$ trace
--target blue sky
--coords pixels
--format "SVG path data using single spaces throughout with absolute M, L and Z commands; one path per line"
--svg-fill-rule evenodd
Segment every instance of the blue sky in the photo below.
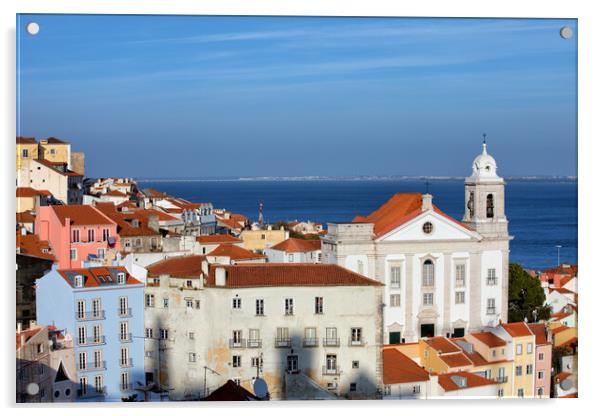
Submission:
M 88 176 L 195 177 L 281 175 L 469 175 L 472 158 L 480 151 L 481 134 L 487 132 L 490 152 L 496 157 L 501 175 L 576 175 L 576 86 L 577 38 L 561 39 L 558 29 L 566 25 L 577 31 L 576 20 L 268 17 L 44 15 L 21 15 L 18 19 L 18 134 L 40 138 L 55 136 L 72 142 L 72 149 L 85 151 Z M 31 37 L 23 29 L 30 20 L 40 24 L 40 34 Z

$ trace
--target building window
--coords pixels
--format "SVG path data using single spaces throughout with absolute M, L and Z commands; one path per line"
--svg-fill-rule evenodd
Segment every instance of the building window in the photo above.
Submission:
M 235 309 L 241 309 L 241 303 L 242 303 L 240 298 L 237 297 L 232 299 L 232 308 Z
M 400 294 L 391 294 L 390 297 L 390 302 L 389 306 L 392 307 L 399 307 L 400 305 Z
M 384 395 L 387 396 L 391 395 L 391 386 L 389 385 L 385 385 L 384 388 Z
M 195 332 L 191 331 L 190 332 L 189 330 L 188 335 L 189 340 L 194 340 L 195 338 Z
M 538 379 L 544 379 L 545 375 L 545 371 L 543 370 L 539 371 L 538 372 Z
M 189 352 L 188 356 L 188 360 L 191 364 L 192 363 L 196 362 L 196 353 L 193 352 Z
M 252 357 L 251 362 L 251 366 L 255 368 L 259 367 L 261 368 L 263 364 L 263 361 L 261 357 Z
M 126 283 L 126 277 L 125 273 L 121 272 L 117 274 L 117 283 L 122 285 Z
M 542 397 L 544 394 L 544 389 L 542 387 L 538 387 L 537 392 L 538 397 Z
M 527 354 L 531 354 L 533 351 L 533 345 L 532 343 L 528 343 L 527 346 Z
M 497 281 L 496 270 L 495 268 L 489 268 L 487 274 L 487 285 L 497 285 Z
M 422 286 L 426 287 L 430 287 L 434 286 L 434 265 L 432 261 L 433 260 L 428 259 L 424 261 L 422 269 Z
M 418 386 L 413 386 L 413 394 L 419 394 L 420 392 L 420 385 L 416 385 Z
M 76 316 L 78 320 L 82 320 L 85 319 L 86 314 L 85 311 L 85 300 L 79 300 L 78 299 L 77 304 Z
M 352 369 L 359 369 L 359 361 L 355 360 L 353 361 L 352 362 Z
M 502 389 L 498 389 L 497 392 L 497 396 L 500 398 L 504 397 L 504 390 Z
M 232 379 L 235 384 L 239 386 L 240 386 L 241 380 L 240 378 L 234 378 Z
M 195 307 L 196 309 L 200 309 L 200 300 L 195 300 Z
M 288 262 L 293 262 L 294 260 L 294 255 L 292 254 L 288 254 Z
M 357 384 L 355 383 L 350 383 L 350 386 L 349 391 L 351 392 L 355 392 L 357 388 Z
M 494 199 L 493 194 L 488 194 L 486 198 L 486 217 L 489 218 L 493 218 L 494 216 Z
M 146 294 L 145 297 L 145 305 L 148 307 L 154 307 L 155 301 L 155 299 L 154 294 Z
M 522 366 L 517 366 L 516 369 L 516 376 L 522 376 Z
M 129 379 L 129 373 L 125 372 L 124 372 L 122 373 L 121 374 L 121 378 L 120 389 L 123 391 L 130 390 Z
M 401 278 L 401 267 L 399 266 L 392 266 L 390 269 L 390 287 L 393 288 L 400 288 Z
M 362 344 L 363 339 L 362 338 L 362 328 L 356 327 L 355 328 L 351 328 L 351 344 L 353 345 L 357 345 Z
M 323 297 L 315 297 L 315 314 L 323 314 Z
M 169 306 L 169 300 L 168 298 L 164 298 L 163 301 L 163 306 L 164 308 L 168 308 Z
M 456 282 L 456 286 L 459 287 L 464 287 L 466 282 L 466 265 L 464 264 L 456 264 L 455 269 L 456 274 L 455 276 Z
M 193 309 L 194 305 L 194 302 L 192 298 L 187 298 L 185 299 L 186 307 L 189 309 Z
M 293 315 L 294 313 L 294 306 L 293 299 L 291 298 L 286 298 L 285 301 L 285 315 Z
M 149 339 L 152 339 L 153 337 L 153 329 L 151 328 L 145 328 L 145 337 Z
M 191 288 L 193 287 L 193 283 L 192 280 L 186 280 L 186 286 L 187 288 Z
M 459 292 L 455 292 L 455 303 L 458 304 L 464 304 L 465 302 L 465 292 L 463 291 L 457 291 Z
M 516 353 L 517 355 L 521 355 L 522 353 L 522 344 L 517 344 L 516 347 Z
M 70 248 L 70 260 L 73 261 L 77 260 L 77 249 L 72 248 L 71 250 Z
M 94 242 L 95 240 L 95 230 L 93 229 L 88 229 L 88 242 Z
M 94 384 L 95 392 L 98 393 L 102 393 L 104 389 L 103 380 L 103 379 L 102 375 L 96 375 L 94 378 Z
M 423 305 L 428 306 L 432 306 L 433 304 L 433 293 L 424 293 L 423 296 Z
M 127 366 L 130 364 L 129 361 L 129 349 L 126 347 L 122 347 L 120 350 L 120 365 L 123 366 Z
M 241 356 L 239 355 L 235 355 L 233 356 L 232 357 L 232 367 L 237 368 L 241 367 Z
M 524 396 L 524 390 L 523 388 L 519 388 L 517 392 L 517 396 L 520 398 L 523 398 Z
M 86 343 L 86 329 L 84 326 L 80 326 L 79 328 L 78 326 L 78 344 L 80 344 L 81 345 Z
M 78 367 L 80 370 L 84 370 L 87 369 L 87 353 L 85 352 L 80 352 L 78 356 Z
M 105 257 L 106 252 L 104 248 L 100 248 L 97 250 L 97 254 L 100 259 L 104 259 Z
M 73 229 L 72 232 L 72 243 L 78 243 L 80 240 L 80 236 L 79 229 Z
M 533 366 L 532 364 L 528 364 L 526 367 L 526 374 L 529 375 L 533 374 Z
M 486 310 L 487 315 L 494 315 L 496 312 L 495 302 L 495 298 L 490 298 L 488 299 L 487 300 L 487 312 Z
M 108 241 L 109 237 L 109 229 L 106 229 L 106 228 L 102 230 L 102 241 L 104 242 Z
M 87 391 L 88 383 L 87 377 L 81 377 L 79 380 L 79 394 L 80 396 L 84 396 L 87 395 Z
M 131 337 L 128 328 L 129 328 L 128 321 L 121 321 L 120 324 L 120 341 L 130 341 Z
M 259 316 L 263 316 L 264 314 L 264 300 L 262 299 L 256 299 L 256 315 Z
M 541 361 L 544 360 L 544 355 L 543 353 L 539 353 L 538 355 L 538 359 Z
M 427 222 L 424 223 L 422 229 L 425 234 L 431 234 L 434 228 L 432 223 L 427 221 Z
M 28 158 L 28 153 L 29 155 L 28 149 L 22 149 L 22 157 L 24 158 Z
M 168 329 L 160 329 L 160 339 L 165 340 L 167 340 L 169 337 L 169 333 Z

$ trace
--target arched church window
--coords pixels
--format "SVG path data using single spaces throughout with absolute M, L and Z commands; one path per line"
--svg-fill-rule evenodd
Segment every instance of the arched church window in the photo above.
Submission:
M 469 218 L 473 218 L 474 216 L 474 192 L 471 191 L 469 195 L 469 200 L 468 198 L 467 206 L 469 213 Z
M 434 263 L 429 259 L 428 259 L 424 261 L 422 268 L 422 286 L 430 287 L 434 286 Z
M 486 206 L 486 217 L 489 218 L 493 218 L 494 216 L 494 199 L 493 194 L 489 194 L 487 195 Z

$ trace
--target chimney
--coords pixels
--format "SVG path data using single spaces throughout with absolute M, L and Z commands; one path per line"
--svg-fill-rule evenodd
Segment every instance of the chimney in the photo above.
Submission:
M 423 194 L 422 197 L 422 211 L 432 210 L 432 195 L 428 194 Z
M 159 224 L 158 215 L 149 215 L 148 218 L 148 227 L 158 232 L 159 230 Z
M 17 322 L 17 333 L 23 332 L 22 331 L 22 322 Z
M 215 285 L 218 286 L 222 286 L 222 287 L 226 285 L 226 270 L 222 267 L 217 267 L 215 271 Z

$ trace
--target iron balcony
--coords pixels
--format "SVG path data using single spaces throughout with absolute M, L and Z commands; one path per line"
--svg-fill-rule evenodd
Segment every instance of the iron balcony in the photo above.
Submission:
M 340 345 L 340 338 L 323 338 L 323 346 L 328 347 L 339 347 Z

